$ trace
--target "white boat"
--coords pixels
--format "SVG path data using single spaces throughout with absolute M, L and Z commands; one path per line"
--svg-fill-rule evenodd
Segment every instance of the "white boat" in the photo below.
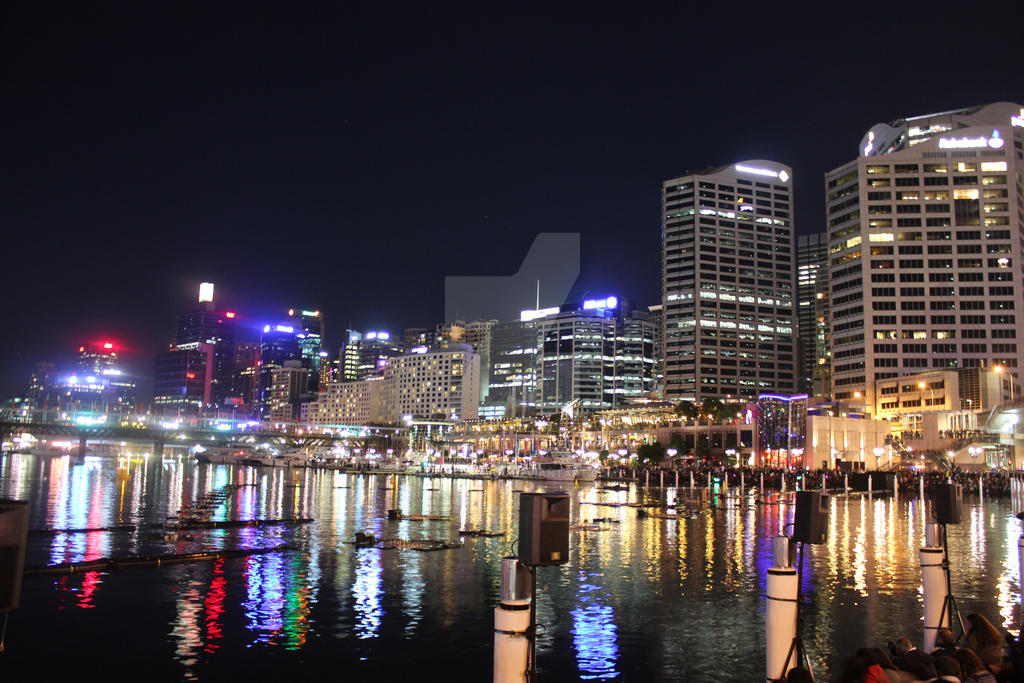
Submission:
M 569 454 L 551 454 L 534 458 L 524 474 L 528 476 L 549 481 L 576 482 L 592 482 L 596 480 L 598 471 L 585 462 Z
M 243 449 L 219 448 L 208 448 L 210 449 L 195 450 L 194 455 L 199 463 L 222 464 L 240 464 L 250 456 L 249 452 Z

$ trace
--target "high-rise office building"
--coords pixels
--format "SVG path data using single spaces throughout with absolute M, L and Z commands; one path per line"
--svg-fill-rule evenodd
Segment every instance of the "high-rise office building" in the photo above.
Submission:
M 493 410 L 488 410 L 488 414 L 500 414 L 506 416 L 522 416 L 535 409 L 537 335 L 532 320 L 522 319 L 494 324 L 490 332 L 490 353 L 488 391 L 484 406 L 490 409 L 498 409 L 497 413 Z
M 294 309 L 288 309 L 289 323 L 295 330 L 300 348 L 302 365 L 307 369 L 309 375 L 308 386 L 309 391 L 315 392 L 320 383 L 320 370 L 322 359 L 323 320 L 320 310 Z
M 875 386 L 877 381 L 933 369 L 1004 366 L 1017 373 L 1024 349 L 1017 341 L 1024 300 L 1022 266 L 1024 109 L 1018 104 L 1000 103 L 898 120 L 873 126 L 861 141 L 858 158 L 825 174 L 830 261 L 833 398 L 863 404 L 867 411 L 878 414 L 880 398 Z M 944 405 L 944 395 L 924 399 Z
M 407 415 L 423 418 L 448 419 L 474 419 L 478 416 L 479 395 L 480 358 L 468 344 L 451 344 L 443 349 L 399 355 L 388 359 L 383 374 L 383 395 L 384 411 L 394 422 Z
M 827 397 L 831 395 L 830 318 L 829 307 L 830 301 L 828 271 L 828 244 L 827 233 L 797 236 L 797 286 L 799 343 L 798 348 L 799 366 L 798 391 L 812 396 Z
M 654 331 L 647 311 L 636 311 L 615 296 L 563 306 L 534 320 L 537 343 L 536 365 L 537 385 L 535 400 L 542 412 L 556 412 L 571 401 L 579 399 L 582 410 L 589 411 L 622 407 L 630 400 L 641 398 L 654 387 Z
M 664 306 L 660 304 L 656 305 L 648 306 L 650 321 L 653 327 L 654 339 L 654 383 L 652 391 L 659 397 L 664 397 L 664 340 L 663 336 L 664 332 Z
M 74 368 L 70 374 L 54 381 L 53 388 L 62 410 L 85 410 L 108 413 L 130 413 L 136 410 L 136 385 L 134 379 L 121 366 L 117 347 L 112 341 L 100 342 L 85 342 L 79 346 Z
M 271 379 L 268 394 L 269 409 L 267 415 L 270 421 L 277 422 L 293 422 L 297 417 L 297 411 L 300 398 L 307 393 L 309 373 L 300 359 L 284 361 L 282 367 L 272 367 L 270 371 Z
M 796 388 L 794 232 L 792 217 L 792 170 L 787 166 L 773 161 L 753 160 L 666 180 L 663 184 L 663 300 L 666 398 L 701 400 L 705 398 L 752 397 L 765 392 L 792 394 Z
M 232 397 L 237 398 L 248 411 L 252 415 L 257 394 L 260 353 L 260 344 L 256 342 L 241 342 L 236 344 L 235 357 L 235 367 L 233 379 Z
M 359 381 L 382 371 L 389 359 L 402 353 L 400 346 L 387 331 L 371 331 L 364 333 L 348 329 L 346 341 L 343 348 L 343 363 L 342 380 L 347 381 Z
M 275 402 L 274 387 L 274 370 L 285 368 L 288 361 L 298 361 L 301 368 L 301 350 L 298 334 L 294 326 L 286 324 L 264 325 L 260 343 L 260 353 L 257 389 L 255 401 L 255 414 L 262 420 L 272 419 L 271 411 L 279 405 Z
M 213 301 L 213 284 L 204 282 L 200 287 L 199 306 L 179 316 L 176 322 L 175 336 L 167 351 L 157 354 L 154 381 L 154 409 L 162 412 L 178 414 L 195 414 L 208 410 L 219 410 L 228 404 L 234 388 L 236 337 L 235 312 L 216 310 Z

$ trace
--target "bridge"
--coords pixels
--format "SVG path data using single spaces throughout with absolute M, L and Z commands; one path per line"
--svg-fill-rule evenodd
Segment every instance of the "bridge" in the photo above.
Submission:
M 78 452 L 84 455 L 88 441 L 128 441 L 153 443 L 155 456 L 162 454 L 165 447 L 186 447 L 200 443 L 205 447 L 225 447 L 266 444 L 281 448 L 327 447 L 337 442 L 349 441 L 390 443 L 392 448 L 409 437 L 410 426 L 394 427 L 374 425 L 318 425 L 215 418 L 162 416 L 155 415 L 57 411 L 52 410 L 2 410 L 0 414 L 0 441 L 10 441 L 15 434 L 29 434 L 38 440 L 56 437 L 78 442 Z

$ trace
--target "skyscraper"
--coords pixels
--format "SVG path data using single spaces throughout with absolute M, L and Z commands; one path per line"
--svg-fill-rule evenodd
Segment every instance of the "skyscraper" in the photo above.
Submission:
M 667 180 L 663 184 L 663 290 L 666 399 L 691 399 L 739 397 L 752 398 L 764 392 L 794 393 L 796 388 L 794 233 L 792 218 L 792 173 L 789 167 L 773 161 L 752 160 Z
M 869 412 L 878 413 L 876 381 L 931 369 L 1004 366 L 1016 374 L 1024 351 L 1016 342 L 1020 325 L 1015 316 L 1024 308 L 1024 289 L 1021 285 L 1022 191 L 1024 132 L 1024 109 L 1019 104 L 999 103 L 875 124 L 865 135 L 858 149 L 858 158 L 825 174 L 832 302 L 831 325 L 834 399 L 862 403 Z M 945 403 L 944 395 L 927 398 L 936 405 Z
M 798 389 L 801 393 L 822 397 L 831 396 L 830 320 L 830 299 L 828 273 L 828 244 L 827 233 L 810 234 L 797 237 L 797 273 L 799 348 L 799 368 Z
M 299 333 L 292 325 L 284 324 L 264 325 L 260 343 L 260 352 L 257 394 L 255 399 L 256 415 L 263 420 L 271 419 L 271 410 L 279 405 L 275 402 L 274 387 L 274 371 L 284 368 L 289 361 L 298 361 L 301 367 L 301 351 Z
M 348 330 L 347 337 L 343 350 L 343 381 L 358 381 L 380 372 L 386 364 L 388 359 L 402 354 L 400 346 L 387 331 L 372 331 L 363 333 L 353 330 Z
M 308 384 L 308 390 L 315 392 L 319 386 L 320 374 L 322 341 L 324 332 L 322 316 L 320 310 L 296 309 L 288 309 L 289 323 L 295 328 L 301 353 L 302 366 L 307 369 L 309 375 Z

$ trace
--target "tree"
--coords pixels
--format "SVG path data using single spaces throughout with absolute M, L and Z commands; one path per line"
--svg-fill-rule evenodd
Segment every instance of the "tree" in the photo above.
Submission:
M 687 421 L 694 420 L 700 412 L 699 408 L 695 402 L 689 401 L 682 401 L 676 406 L 675 411 L 676 415 Z
M 637 451 L 638 458 L 643 462 L 650 464 L 657 464 L 665 457 L 666 451 L 665 447 L 658 442 L 641 444 Z

